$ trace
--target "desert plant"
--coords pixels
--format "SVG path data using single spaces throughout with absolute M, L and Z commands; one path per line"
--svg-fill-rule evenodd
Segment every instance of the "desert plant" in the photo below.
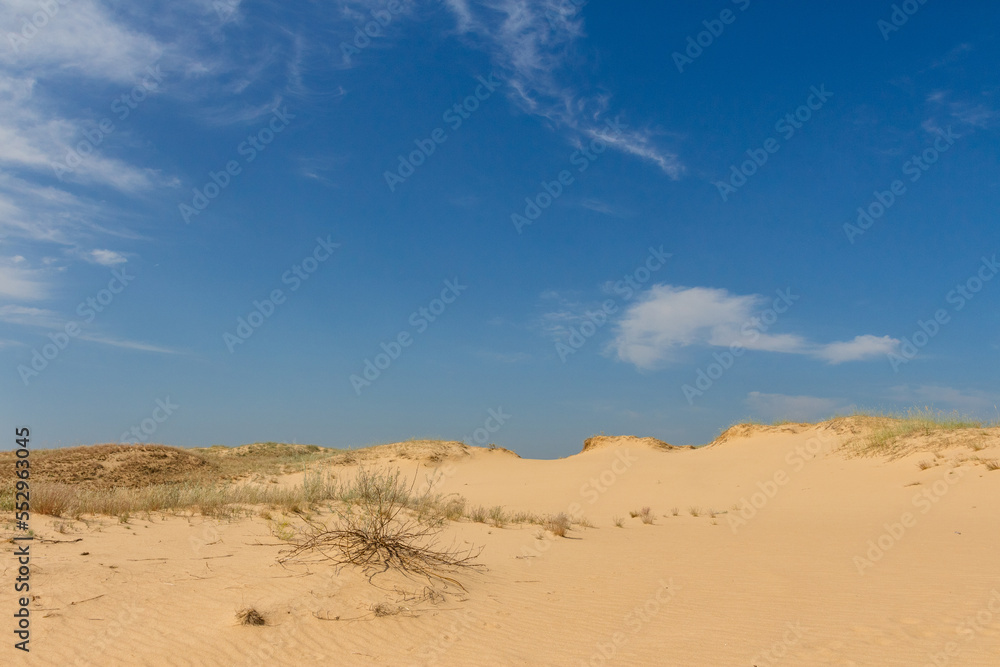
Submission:
M 554 535 L 560 537 L 565 537 L 571 526 L 571 519 L 564 513 L 558 513 L 560 514 L 550 516 L 545 523 L 545 529 Z
M 678 516 L 679 514 L 679 508 L 675 507 L 674 506 L 671 510 L 672 517 L 673 516 Z
M 267 621 L 263 615 L 255 609 L 251 608 L 243 608 L 237 612 L 236 616 L 239 623 L 242 625 L 261 626 L 266 625 Z
M 694 506 L 690 506 L 689 511 L 690 515 L 694 517 L 698 517 L 700 514 L 700 509 Z
M 501 528 L 507 523 L 507 516 L 502 507 L 500 506 L 494 506 L 489 510 L 488 515 L 490 523 L 496 527 Z
M 616 527 L 623 528 L 624 526 L 624 520 L 622 517 L 616 516 L 613 519 L 614 524 Z
M 994 471 L 1000 469 L 1000 463 L 995 459 L 985 460 L 985 466 L 988 471 Z
M 638 516 L 643 524 L 653 524 L 655 518 L 650 507 L 646 506 L 639 511 Z
M 399 471 L 374 471 L 361 467 L 358 472 L 354 487 L 355 503 L 336 509 L 333 527 L 314 521 L 308 521 L 303 536 L 281 557 L 280 562 L 314 558 L 337 566 L 350 565 L 358 566 L 374 575 L 391 569 L 407 574 L 413 574 L 461 585 L 446 573 L 475 566 L 473 562 L 482 549 L 438 548 L 436 538 L 440 531 L 439 524 L 420 519 L 409 510 L 413 483 L 406 484 Z

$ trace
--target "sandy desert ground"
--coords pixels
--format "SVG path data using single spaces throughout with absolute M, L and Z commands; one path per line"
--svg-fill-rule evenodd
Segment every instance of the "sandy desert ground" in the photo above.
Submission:
M 32 516 L 31 654 L 13 650 L 14 544 L 4 541 L 2 558 L 3 665 L 623 665 L 732 666 L 809 665 L 1000 665 L 1000 470 L 1000 428 L 916 432 L 896 439 L 891 451 L 859 456 L 859 444 L 874 427 L 862 418 L 844 418 L 816 425 L 736 426 L 704 448 L 674 448 L 651 438 L 594 437 L 581 453 L 558 460 L 525 460 L 506 450 L 421 441 L 376 447 L 350 456 L 318 458 L 308 466 L 347 479 L 359 466 L 397 468 L 421 481 L 432 475 L 436 493 L 460 495 L 474 505 L 543 515 L 566 513 L 576 521 L 563 538 L 534 524 L 446 519 L 441 537 L 447 545 L 482 547 L 477 568 L 454 572 L 454 582 L 387 573 L 369 577 L 357 568 L 278 560 L 305 517 L 329 519 L 328 502 L 294 511 L 256 507 L 247 515 L 205 516 L 196 510 L 172 510 L 123 516 Z M 303 471 L 242 483 L 291 488 L 303 482 Z M 246 607 L 260 611 L 266 625 L 240 625 L 235 614 Z M 12 514 L 5 512 L 5 536 L 13 535 Z M 649 520 L 629 515 L 649 507 Z M 113 466 L 105 465 L 95 473 L 113 476 Z

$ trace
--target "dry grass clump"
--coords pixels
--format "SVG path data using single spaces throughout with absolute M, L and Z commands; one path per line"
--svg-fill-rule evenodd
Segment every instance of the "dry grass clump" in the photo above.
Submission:
M 614 524 L 616 527 L 623 528 L 624 526 L 624 520 L 623 518 L 619 516 L 614 516 L 613 519 Z
M 550 532 L 557 537 L 565 537 L 570 528 L 572 523 L 570 517 L 564 513 L 550 516 L 546 521 L 544 525 L 545 530 Z
M 236 617 L 240 625 L 261 626 L 268 624 L 265 617 L 259 612 L 256 609 L 247 607 L 242 609 L 237 612 Z
M 690 507 L 689 508 L 689 512 L 692 517 L 697 517 L 700 515 L 701 511 L 698 507 L 692 506 Z
M 638 510 L 634 510 L 630 511 L 630 518 L 638 518 L 645 524 L 652 524 L 655 518 L 650 507 L 646 506 Z
M 481 551 L 473 548 L 438 547 L 437 536 L 440 532 L 440 522 L 419 515 L 409 508 L 416 504 L 411 496 L 413 483 L 407 484 L 399 471 L 375 471 L 361 467 L 349 494 L 350 502 L 335 510 L 332 527 L 317 521 L 308 521 L 303 535 L 279 561 L 283 562 L 312 560 L 327 561 L 336 566 L 353 565 L 370 572 L 371 576 L 390 570 L 419 575 L 462 586 L 448 574 L 466 568 L 475 567 L 474 560 Z
M 994 471 L 1000 469 L 1000 462 L 995 459 L 985 460 L 985 466 L 988 471 Z
M 508 522 L 508 516 L 501 506 L 494 506 L 489 511 L 488 515 L 490 523 L 496 527 L 501 528 Z

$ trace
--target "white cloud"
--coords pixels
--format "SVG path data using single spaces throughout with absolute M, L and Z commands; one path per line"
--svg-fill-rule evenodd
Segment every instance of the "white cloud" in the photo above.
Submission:
M 122 12 L 116 12 L 95 0 L 77 0 L 51 3 L 55 9 L 45 24 L 36 30 L 28 40 L 21 35 L 26 20 L 44 8 L 35 0 L 6 0 L 0 7 L 0 31 L 5 37 L 0 53 L 0 61 L 7 71 L 35 72 L 57 70 L 67 74 L 131 84 L 138 73 L 161 56 L 165 49 L 151 36 L 129 27 L 121 19 Z
M 103 249 L 96 249 L 87 253 L 89 261 L 103 266 L 112 267 L 128 261 L 126 257 L 120 253 L 114 251 Z
M 18 300 L 32 300 L 43 299 L 48 295 L 49 287 L 47 283 L 41 279 L 41 272 L 36 270 L 0 264 L 0 295 Z
M 850 341 L 816 344 L 795 333 L 772 333 L 774 321 L 766 325 L 757 317 L 767 305 L 789 307 L 778 299 L 773 303 L 759 295 L 735 295 L 724 289 L 701 287 L 682 287 L 667 285 L 654 285 L 627 308 L 615 327 L 615 336 L 610 346 L 620 360 L 630 363 L 641 369 L 652 369 L 674 360 L 677 350 L 696 345 L 723 347 L 739 344 L 746 349 L 816 356 L 832 364 L 873 358 L 895 349 L 900 341 L 884 336 L 860 335 Z
M 791 395 L 764 393 L 754 391 L 749 393 L 745 401 L 755 415 L 770 420 L 787 419 L 793 421 L 812 421 L 829 418 L 837 413 L 848 412 L 852 407 L 837 399 L 801 395 L 797 396 Z
M 575 43 L 585 36 L 584 24 L 577 5 L 566 0 L 445 0 L 455 17 L 458 31 L 477 40 L 476 45 L 486 51 L 509 88 L 513 99 L 527 112 L 541 116 L 576 133 L 576 140 L 602 138 L 613 148 L 653 163 L 673 179 L 678 178 L 685 168 L 675 154 L 654 145 L 652 132 L 628 128 L 612 137 L 604 127 L 608 106 L 607 96 L 578 90 L 568 82 L 577 78 L 571 68 L 580 65 Z
M 865 360 L 881 357 L 897 351 L 901 341 L 888 336 L 860 335 L 850 341 L 830 343 L 822 346 L 816 351 L 816 355 L 832 364 L 838 364 L 843 362 Z

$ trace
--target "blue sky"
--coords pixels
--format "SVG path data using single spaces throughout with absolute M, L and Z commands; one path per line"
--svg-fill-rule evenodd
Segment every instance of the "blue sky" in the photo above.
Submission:
M 676 444 L 701 444 L 740 418 L 814 420 L 856 407 L 894 409 L 926 405 L 995 419 L 1000 338 L 997 212 L 1000 207 L 998 37 L 1000 9 L 995 3 L 765 3 L 754 0 L 656 4 L 563 0 L 345 1 L 285 4 L 234 0 L 126 3 L 85 0 L 45 3 L 11 0 L 0 11 L 0 373 L 4 424 L 31 426 L 38 447 L 137 439 L 186 446 L 276 440 L 344 447 L 419 437 L 495 442 L 536 458 L 568 455 L 595 432 L 653 435 Z

